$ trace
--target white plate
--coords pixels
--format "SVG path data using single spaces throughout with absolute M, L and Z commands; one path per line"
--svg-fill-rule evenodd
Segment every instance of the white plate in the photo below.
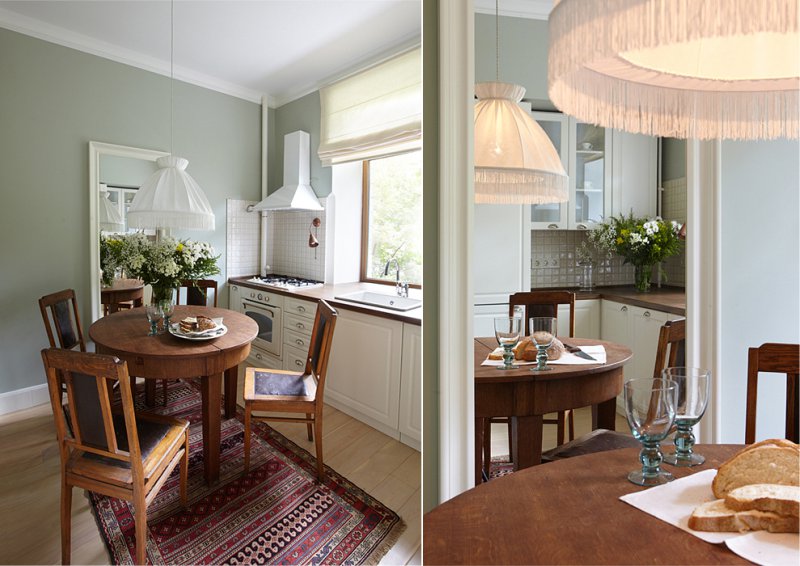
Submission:
M 217 324 L 217 328 L 203 332 L 192 332 L 188 333 L 181 331 L 179 323 L 171 323 L 169 327 L 169 333 L 180 338 L 190 340 L 208 340 L 217 338 L 226 334 L 228 330 L 226 326 L 221 323 L 221 319 L 214 319 Z

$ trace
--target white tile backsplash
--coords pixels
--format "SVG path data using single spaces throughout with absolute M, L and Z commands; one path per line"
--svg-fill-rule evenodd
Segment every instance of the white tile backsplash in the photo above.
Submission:
M 253 212 L 247 212 L 247 206 L 256 203 L 251 201 L 227 199 L 226 204 L 227 227 L 226 240 L 226 269 L 228 277 L 235 277 L 252 275 L 258 273 L 259 269 L 260 243 L 260 214 Z
M 325 229 L 326 215 L 324 210 L 320 211 L 275 211 L 268 214 L 267 260 L 268 272 L 277 273 L 321 281 L 324 281 L 324 273 L 326 246 Z M 319 246 L 315 248 L 308 247 L 310 230 L 319 242 Z M 321 219 L 321 224 L 317 229 L 311 225 L 314 218 Z

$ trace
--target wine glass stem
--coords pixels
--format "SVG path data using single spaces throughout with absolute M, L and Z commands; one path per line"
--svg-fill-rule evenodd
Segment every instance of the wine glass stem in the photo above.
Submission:
M 683 425 L 679 424 L 674 439 L 674 443 L 676 450 L 675 454 L 678 459 L 691 459 L 693 452 L 693 447 L 695 440 L 691 426 Z
M 151 324 L 151 328 L 150 335 L 156 335 L 158 332 L 158 326 L 156 321 L 153 321 L 149 324 Z
M 643 441 L 643 447 L 640 453 L 640 460 L 642 464 L 642 473 L 644 477 L 653 477 L 658 476 L 663 457 L 660 448 L 660 443 L 656 441 Z
M 504 345 L 503 359 L 504 363 L 504 368 L 508 369 L 513 366 L 513 362 L 514 354 L 513 356 L 512 346 L 508 345 Z
M 542 369 L 546 367 L 547 357 L 546 348 L 537 346 L 538 353 L 537 354 L 537 369 Z

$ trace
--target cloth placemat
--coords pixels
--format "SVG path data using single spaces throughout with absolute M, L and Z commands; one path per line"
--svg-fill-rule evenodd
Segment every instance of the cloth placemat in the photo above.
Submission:
M 736 554 L 748 560 L 764 565 L 797 564 L 800 560 L 800 540 L 797 534 L 780 534 L 761 531 L 750 533 L 726 532 L 705 532 L 692 530 L 688 526 L 688 520 L 693 510 L 701 504 L 715 499 L 710 485 L 717 471 L 712 469 L 703 471 L 675 480 L 670 483 L 620 496 L 621 500 L 663 521 L 679 528 L 709 543 L 724 543 Z

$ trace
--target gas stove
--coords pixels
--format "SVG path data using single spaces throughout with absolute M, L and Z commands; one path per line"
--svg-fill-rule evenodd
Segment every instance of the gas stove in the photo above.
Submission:
M 248 282 L 257 284 L 272 288 L 296 290 L 301 289 L 309 289 L 323 286 L 323 282 L 277 274 L 270 274 L 263 277 L 256 276 L 248 280 Z

